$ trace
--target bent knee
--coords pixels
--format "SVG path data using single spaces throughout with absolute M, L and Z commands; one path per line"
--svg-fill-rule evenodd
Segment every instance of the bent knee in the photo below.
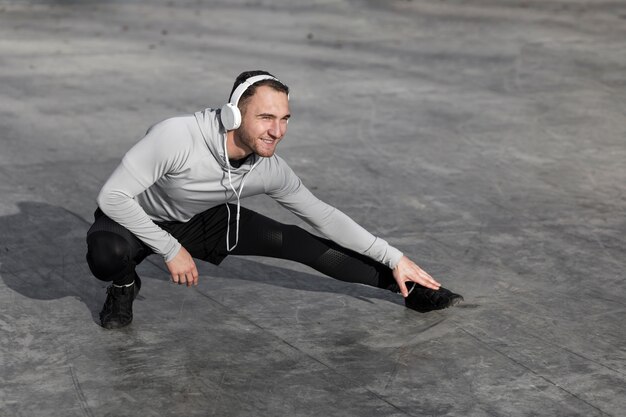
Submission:
M 96 278 L 105 281 L 110 281 L 115 280 L 127 273 L 132 262 L 131 257 L 131 248 L 129 243 L 121 236 L 111 232 L 103 231 L 99 231 L 90 234 L 87 239 L 88 250 L 86 256 L 87 262 L 91 271 Z

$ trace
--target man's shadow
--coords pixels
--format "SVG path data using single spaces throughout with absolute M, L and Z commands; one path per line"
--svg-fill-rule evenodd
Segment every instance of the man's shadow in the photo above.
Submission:
M 86 247 L 85 236 L 92 223 L 64 208 L 37 202 L 19 202 L 19 213 L 0 217 L 0 277 L 9 288 L 26 297 L 39 300 L 53 300 L 72 296 L 85 304 L 96 322 L 105 297 L 105 289 L 108 284 L 93 277 L 85 261 Z M 232 256 L 219 267 L 197 261 L 201 275 L 211 277 L 225 277 L 293 289 L 318 292 L 346 294 L 369 302 L 368 298 L 394 299 L 392 294 L 382 290 L 361 285 L 350 284 L 312 274 Z M 161 260 L 153 254 L 138 267 L 138 272 L 148 278 L 168 280 L 168 275 Z

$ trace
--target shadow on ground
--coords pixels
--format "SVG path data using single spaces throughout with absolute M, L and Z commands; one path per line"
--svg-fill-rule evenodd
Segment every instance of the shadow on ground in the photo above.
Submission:
M 83 218 L 62 207 L 36 202 L 20 202 L 19 213 L 0 217 L 0 233 L 3 237 L 0 256 L 0 275 L 7 286 L 18 293 L 31 299 L 48 300 L 75 297 L 85 304 L 96 321 L 104 298 L 104 289 L 108 284 L 92 277 L 85 260 L 86 245 L 85 237 L 90 224 Z M 198 261 L 198 266 L 203 279 L 220 278 L 234 278 L 238 280 L 286 288 L 317 292 L 336 293 L 345 293 L 363 300 L 370 298 L 392 299 L 397 297 L 375 288 L 345 283 L 317 275 L 255 261 L 250 259 L 230 257 L 219 267 Z M 160 260 L 155 256 L 151 256 L 138 267 L 140 275 L 145 278 L 167 281 L 168 275 Z

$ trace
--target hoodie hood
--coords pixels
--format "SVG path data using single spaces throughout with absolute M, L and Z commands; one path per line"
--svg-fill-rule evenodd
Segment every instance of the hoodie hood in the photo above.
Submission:
M 225 142 L 227 133 L 221 121 L 220 115 L 221 109 L 216 109 L 208 108 L 202 111 L 199 111 L 194 114 L 206 144 L 208 148 L 220 165 L 223 171 L 226 172 L 230 169 L 232 172 L 243 173 L 250 171 L 252 167 L 256 164 L 259 159 L 259 155 L 254 155 L 246 160 L 240 167 L 235 168 L 230 165 L 226 156 Z

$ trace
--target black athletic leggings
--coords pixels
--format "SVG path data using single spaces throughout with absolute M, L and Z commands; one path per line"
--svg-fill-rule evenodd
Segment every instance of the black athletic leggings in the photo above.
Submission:
M 388 267 L 367 257 L 342 247 L 329 240 L 318 237 L 297 226 L 283 224 L 246 208 L 241 208 L 239 239 L 236 248 L 229 253 L 226 249 L 227 211 L 225 205 L 220 205 L 197 215 L 187 222 L 162 222 L 157 224 L 176 238 L 194 258 L 201 259 L 217 265 L 228 255 L 256 255 L 291 260 L 307 265 L 326 275 L 343 281 L 359 283 L 390 290 L 397 291 L 397 285 Z M 136 275 L 134 267 L 154 252 L 126 229 L 106 216 L 98 209 L 94 215 L 95 221 L 87 235 L 88 250 L 87 261 L 93 274 L 99 279 L 121 285 L 131 283 Z M 230 245 L 235 242 L 235 222 L 231 218 L 230 231 Z M 231 205 L 232 218 L 237 208 Z

